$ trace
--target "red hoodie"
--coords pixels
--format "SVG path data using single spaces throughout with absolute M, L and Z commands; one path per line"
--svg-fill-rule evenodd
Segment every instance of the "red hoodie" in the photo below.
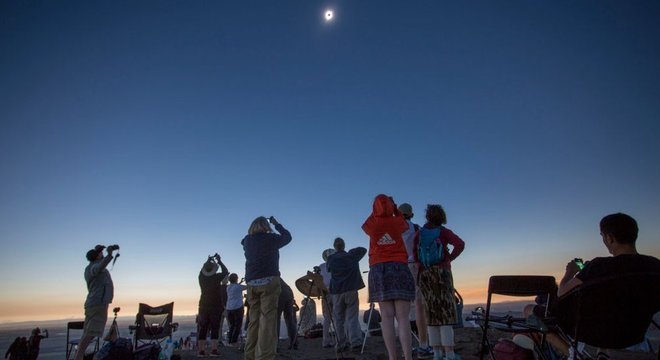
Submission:
M 363 231 L 370 237 L 369 256 L 369 266 L 385 262 L 396 262 L 407 263 L 408 256 L 404 244 L 402 237 L 402 233 L 408 230 L 408 225 L 403 216 L 396 208 L 395 205 L 387 195 L 381 194 L 375 198 L 373 205 L 373 211 L 362 226 Z

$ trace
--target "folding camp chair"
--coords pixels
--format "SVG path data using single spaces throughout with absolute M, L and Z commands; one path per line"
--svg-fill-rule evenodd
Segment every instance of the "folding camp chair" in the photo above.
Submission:
M 536 296 L 543 300 L 540 305 L 545 307 L 545 316 L 548 316 L 548 310 L 556 297 L 557 291 L 557 287 L 554 276 L 541 276 L 517 275 L 515 276 L 494 276 L 490 277 L 489 282 L 486 308 L 484 314 L 478 314 L 477 322 L 482 329 L 483 334 L 481 344 L 481 351 L 480 358 L 482 360 L 487 350 L 490 354 L 491 358 L 495 360 L 495 355 L 487 336 L 489 328 L 495 328 L 502 331 L 517 333 L 536 333 L 541 334 L 541 344 L 535 349 L 540 359 L 545 359 L 545 356 L 541 350 L 546 344 L 546 336 L 548 329 L 544 326 L 540 326 L 528 324 L 525 318 L 521 317 L 518 318 L 510 316 L 493 316 L 491 313 L 491 302 L 493 294 L 517 297 L 523 297 Z
M 653 319 L 654 314 L 660 311 L 660 273 L 639 273 L 635 274 L 622 274 L 584 283 L 559 299 L 554 312 L 557 318 L 562 335 L 567 335 L 575 354 L 586 359 L 592 355 L 585 352 L 578 353 L 578 343 L 581 342 L 600 349 L 623 349 L 644 342 L 646 333 Z
M 67 343 L 66 352 L 66 359 L 69 360 L 75 356 L 75 350 L 79 343 L 83 332 L 84 326 L 84 321 L 73 321 L 67 323 L 67 334 L 66 345 Z M 97 337 L 94 343 L 95 345 L 94 352 L 97 352 L 99 348 L 100 342 L 99 338 Z M 79 332 L 80 337 L 76 336 L 76 337 L 72 336 L 72 332 Z M 80 350 L 84 351 L 87 349 L 82 349 Z
M 140 345 L 155 344 L 159 346 L 168 339 L 172 340 L 172 334 L 178 327 L 178 323 L 172 322 L 173 318 L 173 308 L 174 302 L 156 307 L 152 307 L 146 304 L 140 303 L 138 312 L 136 316 L 136 324 L 129 327 L 134 336 L 134 348 L 137 352 Z

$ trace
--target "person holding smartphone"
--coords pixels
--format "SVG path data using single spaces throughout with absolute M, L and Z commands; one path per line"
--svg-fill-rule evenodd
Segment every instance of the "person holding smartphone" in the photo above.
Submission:
M 597 257 L 589 261 L 585 262 L 578 258 L 572 260 L 567 263 L 564 274 L 558 286 L 558 296 L 560 297 L 579 287 L 584 283 L 607 278 L 613 275 L 617 275 L 641 273 L 655 273 L 660 272 L 660 260 L 653 256 L 639 254 L 636 247 L 639 228 L 635 219 L 625 213 L 615 213 L 606 216 L 601 219 L 599 226 L 601 241 L 612 256 L 606 257 Z M 569 345 L 555 334 L 549 333 L 546 340 L 562 355 L 569 355 Z M 646 352 L 650 351 L 644 342 L 628 348 L 625 350 Z M 524 310 L 525 316 L 538 313 L 537 308 L 529 304 Z M 554 315 L 560 317 L 561 313 Z

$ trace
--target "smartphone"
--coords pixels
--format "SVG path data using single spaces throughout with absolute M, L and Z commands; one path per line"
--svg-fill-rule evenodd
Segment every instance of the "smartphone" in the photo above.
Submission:
M 580 270 L 584 269 L 584 265 L 585 267 L 583 260 L 580 258 L 575 258 L 574 261 L 576 265 L 577 265 Z

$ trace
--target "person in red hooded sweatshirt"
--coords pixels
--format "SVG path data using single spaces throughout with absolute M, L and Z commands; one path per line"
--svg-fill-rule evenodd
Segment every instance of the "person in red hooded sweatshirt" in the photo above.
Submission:
M 408 230 L 408 224 L 391 197 L 380 193 L 374 200 L 372 213 L 361 227 L 370 238 L 369 255 L 369 262 L 370 268 L 368 280 L 369 286 L 369 302 L 378 302 L 382 319 L 381 325 L 383 338 L 388 352 L 389 360 L 397 359 L 394 318 L 397 318 L 399 337 L 405 360 L 412 360 L 412 342 L 409 319 L 410 303 L 415 297 L 415 287 L 414 280 L 408 266 L 408 256 L 402 237 L 402 233 Z

